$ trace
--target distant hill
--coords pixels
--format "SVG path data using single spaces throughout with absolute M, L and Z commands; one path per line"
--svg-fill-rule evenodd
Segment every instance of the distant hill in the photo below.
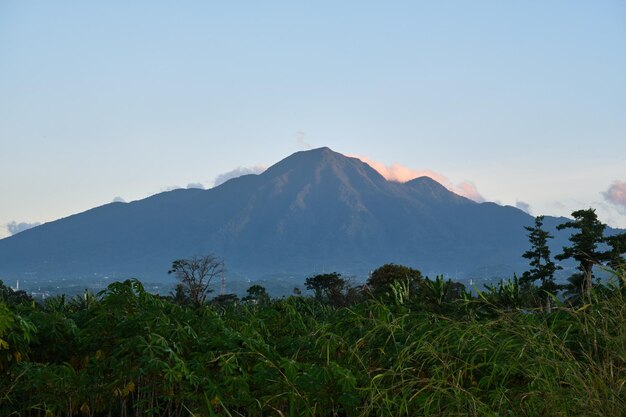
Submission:
M 520 256 L 528 247 L 524 226 L 533 224 L 533 218 L 517 208 L 489 203 L 477 203 L 453 193 L 431 178 L 421 177 L 405 183 L 389 182 L 363 161 L 338 154 L 327 147 L 293 154 L 258 175 L 245 175 L 208 190 L 179 189 L 129 203 L 112 203 L 36 227 L 0 241 L 0 279 L 84 280 L 85 284 L 104 276 L 118 279 L 131 276 L 149 280 L 163 280 L 173 259 L 211 252 L 224 258 L 230 277 L 257 279 L 274 275 L 300 277 L 314 272 L 335 271 L 363 276 L 380 264 L 392 262 L 413 266 L 430 275 L 442 273 L 461 278 L 506 274 L 527 269 L 527 262 Z M 553 246 L 560 249 L 566 242 L 566 236 L 559 232 Z M 553 227 L 564 219 L 546 218 L 546 225 Z

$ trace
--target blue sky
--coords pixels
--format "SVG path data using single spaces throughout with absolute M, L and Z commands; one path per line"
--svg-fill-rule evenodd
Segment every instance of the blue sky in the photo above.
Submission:
M 622 1 L 497 1 L 317 2 L 105 1 L 0 1 L 0 237 L 24 223 L 50 221 L 121 198 L 129 202 L 174 187 L 197 183 L 209 188 L 217 177 L 234 170 L 268 166 L 292 153 L 310 147 L 328 146 L 341 153 L 362 156 L 398 172 L 432 172 L 457 191 L 470 184 L 485 200 L 530 207 L 531 214 L 566 215 L 576 209 L 594 206 L 605 223 L 626 228 L 626 3 Z

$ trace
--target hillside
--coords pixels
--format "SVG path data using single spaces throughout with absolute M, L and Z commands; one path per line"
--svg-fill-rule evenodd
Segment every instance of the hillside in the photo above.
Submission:
M 179 189 L 129 203 L 112 203 L 36 227 L 0 241 L 0 278 L 41 280 L 78 279 L 87 283 L 100 277 L 123 278 L 131 276 L 156 281 L 164 279 L 172 259 L 211 252 L 224 257 L 230 277 L 301 276 L 322 270 L 361 275 L 384 263 L 393 262 L 417 267 L 427 274 L 445 273 L 462 278 L 523 270 L 527 265 L 520 255 L 528 246 L 523 226 L 532 224 L 532 217 L 518 209 L 493 203 L 477 203 L 453 193 L 431 178 L 423 177 L 404 183 L 389 182 L 365 162 L 336 153 L 326 147 L 292 154 L 260 174 L 238 177 L 210 190 Z M 560 219 L 548 218 L 545 223 L 552 228 Z M 559 235 L 555 249 L 565 244 L 564 236 Z

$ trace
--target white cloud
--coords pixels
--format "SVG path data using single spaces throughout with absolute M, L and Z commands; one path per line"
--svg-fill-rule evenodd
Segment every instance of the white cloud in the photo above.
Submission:
M 31 223 L 22 222 L 18 223 L 14 221 L 11 222 L 5 225 L 8 232 L 12 235 L 14 235 L 21 232 L 40 225 L 41 223 L 37 222 Z
M 515 206 L 517 208 L 527 213 L 528 214 L 532 214 L 531 211 L 531 205 L 523 201 L 517 200 Z
M 266 168 L 262 166 L 254 166 L 252 167 L 238 167 L 232 170 L 217 176 L 214 181 L 214 186 L 218 186 L 231 179 L 250 174 L 259 174 L 263 172 Z
M 174 186 L 168 186 L 161 190 L 167 192 L 177 190 L 182 188 L 183 187 L 176 185 L 172 185 Z
M 306 140 L 307 136 L 305 132 L 301 131 L 297 131 L 294 135 L 298 144 L 299 147 L 303 150 L 308 150 L 313 149 L 313 146 Z

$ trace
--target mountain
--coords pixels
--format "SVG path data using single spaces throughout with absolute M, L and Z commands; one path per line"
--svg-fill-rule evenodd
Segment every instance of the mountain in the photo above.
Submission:
M 362 275 L 385 263 L 392 262 L 413 266 L 430 275 L 445 273 L 460 277 L 521 271 L 528 267 L 521 255 L 528 247 L 524 226 L 533 224 L 533 218 L 519 209 L 490 203 L 477 203 L 453 193 L 431 178 L 421 177 L 405 183 L 389 182 L 365 162 L 333 152 L 329 147 L 294 153 L 258 175 L 245 175 L 208 190 L 182 189 L 162 193 L 131 203 L 112 203 L 33 228 L 0 241 L 0 279 L 53 280 L 83 280 L 86 284 L 106 276 L 118 279 L 131 276 L 149 280 L 163 280 L 172 260 L 197 254 L 214 253 L 224 258 L 230 276 L 256 279 L 274 274 L 302 276 L 323 270 Z M 545 222 L 553 226 L 560 220 L 552 218 Z M 566 242 L 561 238 L 554 244 L 559 248 Z

